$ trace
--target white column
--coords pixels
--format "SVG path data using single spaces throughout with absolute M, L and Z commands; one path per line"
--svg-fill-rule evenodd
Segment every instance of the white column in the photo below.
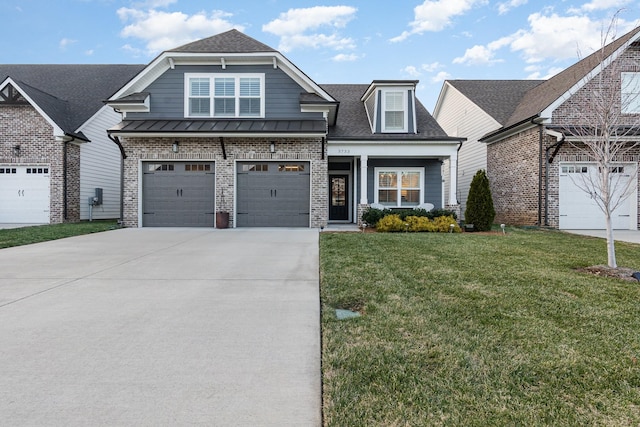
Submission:
M 450 158 L 450 169 L 449 167 L 450 184 L 449 205 L 457 205 L 458 202 L 456 194 L 457 188 L 457 166 L 458 160 L 457 162 L 458 151 L 455 151 Z
M 360 204 L 368 204 L 367 183 L 367 179 L 368 175 L 367 171 L 368 165 L 367 166 L 368 160 L 368 155 L 361 155 L 360 158 L 361 163 L 360 172 L 361 187 L 360 191 L 361 195 L 360 200 Z

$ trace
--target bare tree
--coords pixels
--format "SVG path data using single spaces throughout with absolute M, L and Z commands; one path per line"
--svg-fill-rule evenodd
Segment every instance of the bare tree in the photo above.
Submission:
M 640 138 L 640 54 L 640 48 L 634 46 L 635 54 L 623 54 L 613 57 L 608 45 L 615 37 L 617 13 L 602 34 L 601 48 L 595 53 L 598 64 L 592 73 L 593 77 L 581 90 L 580 102 L 575 102 L 570 109 L 575 120 L 563 126 L 564 133 L 568 135 L 567 142 L 572 145 L 579 154 L 576 158 L 595 165 L 594 169 L 583 167 L 577 173 L 569 175 L 576 185 L 590 196 L 604 214 L 607 246 L 608 266 L 613 268 L 617 267 L 613 230 L 612 215 L 632 194 L 636 195 Z M 576 163 L 576 168 L 581 167 Z

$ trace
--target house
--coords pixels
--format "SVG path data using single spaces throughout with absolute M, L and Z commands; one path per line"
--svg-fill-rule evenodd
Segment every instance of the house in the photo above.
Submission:
M 496 210 L 495 222 L 522 225 L 541 225 L 564 229 L 604 229 L 604 216 L 590 195 L 581 189 L 579 175 L 594 176 L 598 174 L 596 164 L 581 151 L 581 142 L 573 130 L 585 125 L 580 109 L 587 106 L 595 87 L 598 76 L 605 78 L 618 93 L 625 79 L 638 79 L 640 68 L 640 26 L 546 81 L 447 81 L 443 86 L 434 114 L 444 129 L 452 135 L 467 136 L 470 140 L 461 149 L 459 169 L 464 169 L 464 176 L 459 178 L 462 190 L 466 185 L 465 177 L 486 165 Z M 637 174 L 640 148 L 621 158 L 616 158 L 614 170 L 625 180 L 630 181 L 631 196 L 615 210 L 613 217 L 613 228 L 636 230 L 640 221 Z M 637 125 L 639 108 L 620 116 L 627 126 Z M 640 93 L 640 85 L 635 85 L 635 91 Z M 610 70 L 616 70 L 617 75 L 610 75 Z
M 487 145 L 479 140 L 487 133 L 500 129 L 512 114 L 525 93 L 541 83 L 541 80 L 445 80 L 434 109 L 433 116 L 448 134 L 454 136 L 463 136 L 467 138 L 460 150 L 458 156 L 457 179 L 458 187 L 456 196 L 460 205 L 461 219 L 463 219 L 468 195 L 472 179 L 478 170 L 487 169 Z M 446 176 L 445 181 L 450 181 Z
M 93 218 L 97 219 L 120 218 L 120 154 L 117 146 L 107 138 L 106 129 L 119 122 L 120 116 L 102 102 L 144 67 L 140 65 L 0 65 L 0 223 L 33 223 L 38 224 L 59 223 Z M 102 200 L 90 206 L 88 200 L 96 195 L 96 188 L 101 189 Z
M 107 100 L 107 104 L 122 113 L 122 121 L 108 130 L 109 135 L 121 148 L 124 159 L 124 225 L 134 227 L 158 226 L 249 227 L 321 227 L 330 222 L 358 223 L 363 210 L 371 204 L 378 203 L 391 208 L 414 207 L 426 203 L 439 207 L 456 208 L 455 191 L 444 194 L 442 165 L 446 160 L 455 169 L 457 152 L 463 138 L 448 136 L 415 97 L 416 81 L 377 80 L 363 85 L 317 84 L 278 51 L 236 30 L 232 30 L 164 52 Z

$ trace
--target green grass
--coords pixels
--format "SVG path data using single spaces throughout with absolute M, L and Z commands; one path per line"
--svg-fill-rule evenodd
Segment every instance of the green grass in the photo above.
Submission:
M 512 230 L 506 235 L 451 234 L 321 233 L 321 275 L 324 417 L 326 426 L 491 426 L 640 425 L 640 283 L 583 274 L 574 269 L 607 262 L 604 240 L 551 231 Z M 640 270 L 640 245 L 616 243 L 619 265 Z M 354 309 L 363 313 L 359 318 L 337 321 L 334 308 Z
M 115 229 L 119 227 L 116 221 L 102 221 L 98 221 L 60 224 L 36 226 L 0 230 L 0 249 L 5 248 L 53 240 L 80 235 L 111 230 Z

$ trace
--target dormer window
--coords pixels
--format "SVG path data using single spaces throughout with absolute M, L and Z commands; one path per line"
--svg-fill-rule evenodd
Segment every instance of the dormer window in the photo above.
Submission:
M 185 117 L 206 117 L 237 118 L 264 117 L 264 75 L 260 74 L 185 74 Z
M 382 126 L 383 132 L 407 132 L 407 113 L 406 92 L 404 91 L 388 90 L 383 92 L 383 101 L 382 106 L 384 113 Z

